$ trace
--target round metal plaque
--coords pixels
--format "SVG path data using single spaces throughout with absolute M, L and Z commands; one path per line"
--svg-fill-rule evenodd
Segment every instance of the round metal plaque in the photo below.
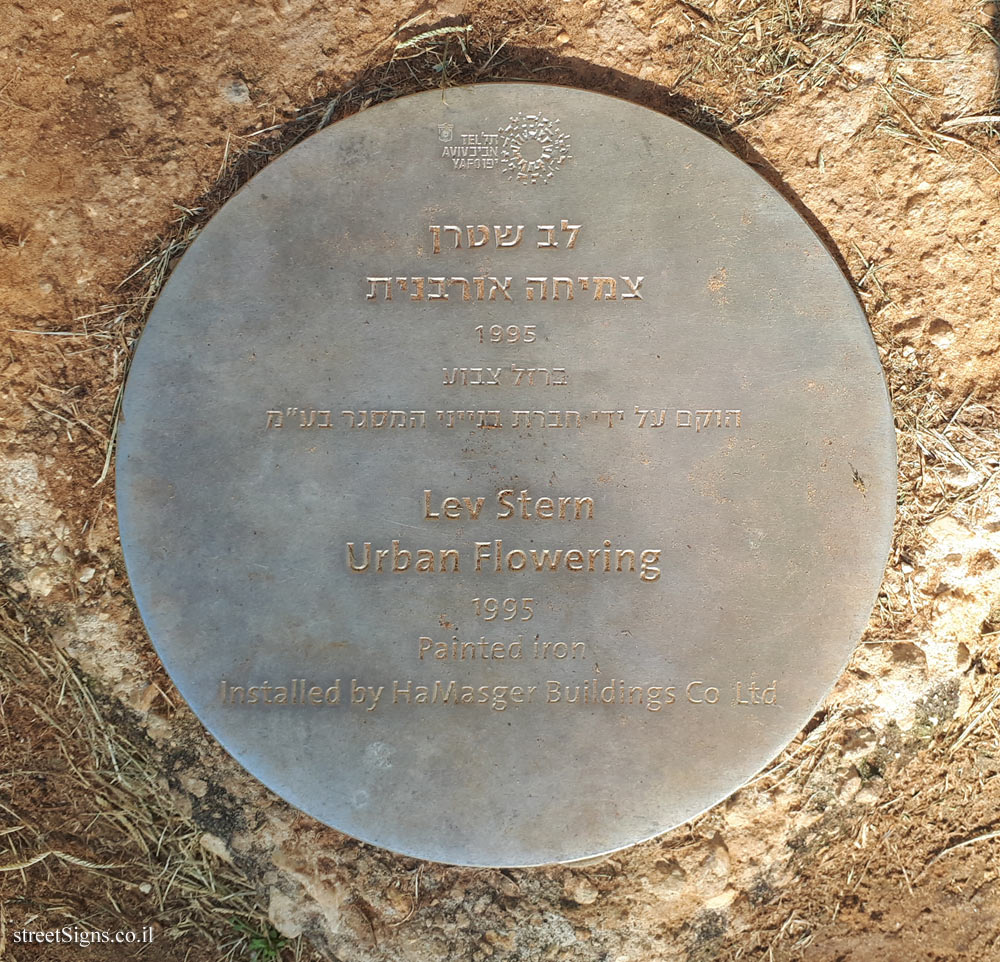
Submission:
M 208 223 L 165 287 L 138 347 L 126 390 L 118 456 L 118 500 L 124 552 L 140 611 L 167 669 L 204 724 L 247 769 L 291 803 L 352 836 L 408 855 L 467 865 L 513 866 L 582 859 L 644 840 L 691 818 L 729 795 L 789 743 L 837 678 L 865 626 L 888 552 L 895 501 L 895 439 L 882 369 L 864 314 L 830 254 L 790 205 L 747 166 L 701 135 L 653 111 L 587 91 L 500 83 L 414 95 L 371 109 L 328 128 L 266 167 Z

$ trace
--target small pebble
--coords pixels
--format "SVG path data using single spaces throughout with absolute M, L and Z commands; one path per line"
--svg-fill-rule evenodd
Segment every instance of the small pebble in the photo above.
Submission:
M 591 905 L 598 899 L 598 889 L 589 879 L 583 876 L 569 876 L 564 883 L 564 894 L 566 898 L 580 905 Z
M 245 82 L 239 79 L 237 79 L 223 85 L 223 95 L 231 104 L 244 104 L 249 103 L 251 99 L 249 89 Z

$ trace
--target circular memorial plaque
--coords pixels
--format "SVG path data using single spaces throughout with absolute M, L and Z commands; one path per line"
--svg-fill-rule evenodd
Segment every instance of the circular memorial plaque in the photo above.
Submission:
M 752 776 L 799 731 L 839 675 L 867 620 L 888 551 L 895 500 L 895 438 L 880 362 L 862 310 L 830 254 L 790 205 L 753 171 L 705 137 L 651 110 L 585 91 L 536 85 L 494 84 L 407 96 L 338 122 L 267 166 L 211 220 L 166 285 L 138 347 L 125 396 L 117 462 L 122 543 L 139 608 L 165 666 L 204 724 L 245 767 L 292 804 L 357 838 L 417 857 L 469 865 L 518 866 L 592 857 L 659 834 L 716 804 Z

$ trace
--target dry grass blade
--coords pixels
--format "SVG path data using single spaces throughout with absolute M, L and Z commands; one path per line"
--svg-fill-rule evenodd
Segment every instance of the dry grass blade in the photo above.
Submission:
M 881 85 L 882 92 L 912 129 L 923 145 L 929 150 L 935 153 L 940 152 L 940 148 L 934 141 L 929 133 L 919 126 L 912 116 L 902 105 L 885 84 Z
M 450 35 L 466 35 L 473 29 L 472 25 L 466 25 L 464 26 L 447 26 L 424 32 L 416 36 L 396 44 L 395 49 L 397 51 L 414 47 L 422 43 L 429 41 L 437 40 Z
M 117 388 L 110 419 L 111 424 L 110 431 L 105 451 L 105 457 L 101 473 L 91 487 L 95 488 L 101 485 L 107 477 L 110 470 L 116 442 L 120 419 L 120 415 L 127 375 L 131 362 L 131 358 L 127 357 L 123 366 L 121 378 Z
M 677 6 L 696 38 L 693 45 L 701 56 L 683 76 L 683 82 L 712 87 L 718 78 L 728 78 L 727 89 L 736 93 L 725 119 L 736 127 L 766 115 L 782 103 L 787 94 L 805 89 L 821 89 L 834 81 L 851 87 L 855 82 L 848 65 L 854 56 L 864 57 L 872 48 L 898 46 L 897 34 L 902 35 L 905 25 L 901 9 L 882 0 L 854 3 L 846 20 L 826 20 L 815 6 L 784 0 L 766 0 L 756 3 L 681 5 Z M 654 23 L 654 28 L 670 18 L 669 13 Z M 740 77 L 743 82 L 733 85 L 732 77 Z
M 1000 689 L 992 695 L 992 697 L 986 705 L 976 716 L 963 730 L 955 741 L 952 747 L 956 750 L 961 747 L 978 728 L 994 708 L 998 700 L 1000 700 Z
M 429 14 L 426 10 L 420 12 L 401 23 L 382 41 L 382 45 L 391 42 L 397 38 L 409 28 L 426 19 Z
M 945 856 L 957 850 L 980 843 L 1000 838 L 1000 830 L 990 832 L 967 839 L 950 846 L 944 849 L 927 862 L 923 869 L 921 870 L 921 874 Z
M 68 337 L 79 338 L 92 336 L 87 332 L 53 331 L 22 329 L 6 329 L 10 333 L 15 333 L 28 335 L 49 336 Z
M 148 746 L 127 736 L 105 716 L 101 699 L 58 648 L 16 603 L 0 594 L 0 679 L 4 724 L 19 733 L 19 739 L 0 739 L 5 783 L 0 809 L 14 822 L 0 832 L 0 877 L 5 879 L 7 923 L 23 926 L 30 911 L 32 928 L 53 929 L 85 921 L 88 928 L 125 929 L 155 923 L 166 958 L 213 957 L 221 936 L 237 918 L 247 931 L 234 940 L 234 951 L 247 947 L 253 932 L 268 932 L 268 923 L 252 888 L 237 868 L 208 854 L 201 845 L 203 830 L 177 807 L 162 778 L 162 763 Z
M 58 850 L 50 849 L 37 854 L 25 860 L 13 863 L 0 864 L 0 873 L 19 871 L 32 866 L 49 857 L 56 857 L 72 865 L 97 870 L 118 869 L 128 867 L 128 863 L 117 863 L 101 864 L 86 860 Z
M 948 130 L 964 126 L 984 124 L 1000 124 L 1000 115 L 979 115 L 957 118 L 943 122 L 939 129 L 944 130 Z
M 956 406 L 947 409 L 931 377 L 922 370 L 917 356 L 890 343 L 882 346 L 893 404 L 898 448 L 899 489 L 894 551 L 879 598 L 875 622 L 871 625 L 868 641 L 897 638 L 896 621 L 913 626 L 920 616 L 919 591 L 914 580 L 914 566 L 921 555 L 930 524 L 948 515 L 973 528 L 980 520 L 992 515 L 1000 481 L 1000 425 L 996 411 L 971 395 Z M 888 296 L 883 303 L 872 305 L 877 329 L 883 313 L 894 311 Z M 866 273 L 870 264 L 858 253 Z

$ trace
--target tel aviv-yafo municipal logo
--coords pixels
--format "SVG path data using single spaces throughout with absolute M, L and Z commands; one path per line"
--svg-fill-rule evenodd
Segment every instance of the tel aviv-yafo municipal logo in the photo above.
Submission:
M 509 123 L 499 131 L 501 146 L 500 158 L 502 170 L 508 174 L 508 179 L 516 179 L 523 184 L 547 183 L 571 156 L 569 152 L 569 135 L 559 131 L 558 120 L 552 121 L 538 115 L 520 113 L 510 119 Z

